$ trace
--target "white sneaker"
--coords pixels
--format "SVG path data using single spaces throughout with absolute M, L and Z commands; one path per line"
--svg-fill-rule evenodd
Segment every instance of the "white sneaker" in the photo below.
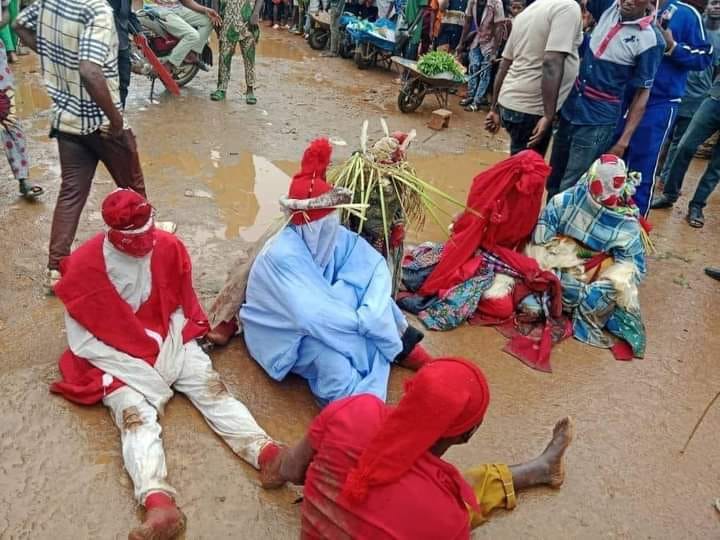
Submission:
M 46 295 L 50 296 L 54 295 L 54 288 L 61 279 L 61 273 L 57 270 L 46 268 L 44 275 L 43 281 L 43 285 Z
M 156 229 L 170 234 L 174 234 L 177 229 L 177 223 L 170 221 L 159 221 L 155 223 Z

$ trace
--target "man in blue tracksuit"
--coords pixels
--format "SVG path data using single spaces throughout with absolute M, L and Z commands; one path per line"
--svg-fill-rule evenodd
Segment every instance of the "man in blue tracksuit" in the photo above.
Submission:
M 707 68 L 713 61 L 712 45 L 707 42 L 701 16 L 693 7 L 677 0 L 664 0 L 658 12 L 658 23 L 672 13 L 667 29 L 660 29 L 666 42 L 665 53 L 657 71 L 644 116 L 634 133 L 624 157 L 629 170 L 638 171 L 642 173 L 642 182 L 634 196 L 642 216 L 647 216 L 655 182 L 655 174 L 660 151 L 664 141 L 674 124 L 678 107 L 684 93 L 688 72 Z M 625 111 L 629 106 L 635 94 L 635 88 L 629 88 L 625 97 Z M 616 133 L 618 137 L 623 133 L 626 117 L 620 120 Z

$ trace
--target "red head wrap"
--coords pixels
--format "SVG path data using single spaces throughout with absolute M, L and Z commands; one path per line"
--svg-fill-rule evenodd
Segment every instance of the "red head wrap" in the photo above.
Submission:
M 140 257 L 148 254 L 154 246 L 154 225 L 152 221 L 153 208 L 148 201 L 136 192 L 130 189 L 117 189 L 105 198 L 102 204 L 102 216 L 109 229 L 107 236 L 109 241 L 119 250 L 131 256 Z
M 359 457 L 356 467 L 352 469 L 346 478 L 342 493 L 353 502 L 361 502 L 366 497 L 369 488 L 394 482 L 404 475 L 422 455 L 426 452 L 440 439 L 462 435 L 481 423 L 488 407 L 490 398 L 487 382 L 481 370 L 471 362 L 457 358 L 440 358 L 426 365 L 411 379 L 406 382 L 405 393 L 397 406 L 385 420 L 377 433 Z
M 288 197 L 292 199 L 298 199 L 302 200 L 315 198 L 331 191 L 332 187 L 326 180 L 325 174 L 330 161 L 332 150 L 329 140 L 325 138 L 313 140 L 304 153 L 301 163 L 301 170 L 292 177 Z M 298 211 L 293 214 L 291 222 L 296 225 L 302 225 L 310 221 L 316 221 L 332 213 L 335 208 L 323 208 L 304 211 Z

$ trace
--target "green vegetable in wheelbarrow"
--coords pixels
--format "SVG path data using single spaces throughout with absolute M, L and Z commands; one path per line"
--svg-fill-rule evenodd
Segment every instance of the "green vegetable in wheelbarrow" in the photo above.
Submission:
M 419 72 L 428 77 L 434 77 L 446 73 L 453 76 L 453 80 L 458 81 L 464 80 L 464 71 L 461 65 L 459 65 L 451 54 L 443 51 L 432 51 L 420 57 L 417 66 Z

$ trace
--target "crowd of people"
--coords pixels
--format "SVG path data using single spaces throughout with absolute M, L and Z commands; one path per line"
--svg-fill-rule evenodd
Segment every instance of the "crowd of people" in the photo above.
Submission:
M 193 289 L 191 259 L 170 223 L 158 221 L 147 195 L 135 137 L 123 114 L 129 81 L 129 37 L 133 25 L 129 0 L 38 0 L 20 13 L 12 27 L 21 41 L 40 56 L 42 76 L 53 104 L 50 136 L 57 141 L 62 179 L 52 223 L 46 284 L 64 305 L 68 349 L 60 358 L 60 379 L 50 390 L 80 405 L 105 404 L 120 432 L 124 463 L 146 517 L 129 535 L 130 540 L 175 538 L 186 525 L 168 480 L 159 417 L 175 390 L 185 394 L 234 453 L 258 470 L 264 488 L 280 488 L 289 482 L 304 485 L 301 529 L 307 538 L 465 538 L 497 508 L 514 508 L 517 492 L 539 485 L 559 487 L 564 481 L 563 457 L 575 431 L 572 418 L 559 420 L 547 448 L 537 457 L 520 465 L 486 464 L 462 473 L 441 458 L 451 446 L 468 442 L 482 424 L 491 398 L 486 378 L 473 361 L 452 357 L 436 358 L 420 344 L 424 333 L 410 325 L 400 308 L 413 312 L 428 329 L 450 329 L 469 319 L 506 326 L 512 353 L 537 369 L 549 371 L 549 347 L 569 335 L 595 346 L 611 348 L 619 359 L 643 355 L 646 340 L 636 291 L 646 272 L 647 211 L 674 205 L 694 150 L 718 128 L 720 89 L 716 43 L 720 36 L 720 0 L 709 0 L 704 17 L 686 3 L 664 0 L 657 9 L 647 0 L 543 0 L 505 5 L 499 0 L 408 1 L 402 8 L 405 18 L 422 20 L 405 53 L 414 57 L 434 47 L 467 56 L 472 79 L 463 105 L 473 113 L 490 97 L 485 126 L 492 133 L 504 127 L 510 135 L 510 158 L 477 175 L 446 245 L 425 243 L 408 253 L 402 265 L 403 293 L 395 295 L 393 270 L 379 249 L 341 224 L 338 211 L 352 204 L 352 194 L 326 180 L 333 147 L 323 138 L 310 144 L 281 204 L 286 222 L 265 236 L 242 271 L 245 281 L 228 316 L 212 326 Z M 255 104 L 254 58 L 261 16 L 273 26 L 291 26 L 300 34 L 318 3 L 222 0 L 215 7 L 190 0 L 156 0 L 156 8 L 175 29 L 178 45 L 164 64 L 170 73 L 185 62 L 202 63 L 200 54 L 214 26 L 221 39 L 216 102 L 226 98 L 233 54 L 239 43 L 245 65 L 246 103 Z M 264 431 L 244 404 L 231 394 L 213 367 L 208 353 L 242 332 L 250 356 L 276 381 L 292 373 L 305 379 L 321 410 L 298 444 L 288 448 Z M 8 54 L 0 49 L 0 118 L 4 148 L 23 197 L 37 198 L 44 190 L 29 183 L 26 139 L 18 120 Z M 118 187 L 101 204 L 106 229 L 70 252 L 98 163 L 103 161 Z M 688 223 L 703 226 L 702 209 L 720 177 L 718 143 L 689 208 Z M 390 372 L 395 366 L 415 371 L 396 407 L 385 404 Z M 666 138 L 672 141 L 665 160 L 663 193 L 653 200 L 658 163 Z M 333 27 L 346 4 L 331 1 L 329 7 Z M 2 0 L 2 28 L 8 28 L 11 0 Z M 407 134 L 393 134 L 393 148 L 406 150 Z M 377 5 L 380 17 L 398 6 Z M 550 167 L 543 160 L 552 139 Z

